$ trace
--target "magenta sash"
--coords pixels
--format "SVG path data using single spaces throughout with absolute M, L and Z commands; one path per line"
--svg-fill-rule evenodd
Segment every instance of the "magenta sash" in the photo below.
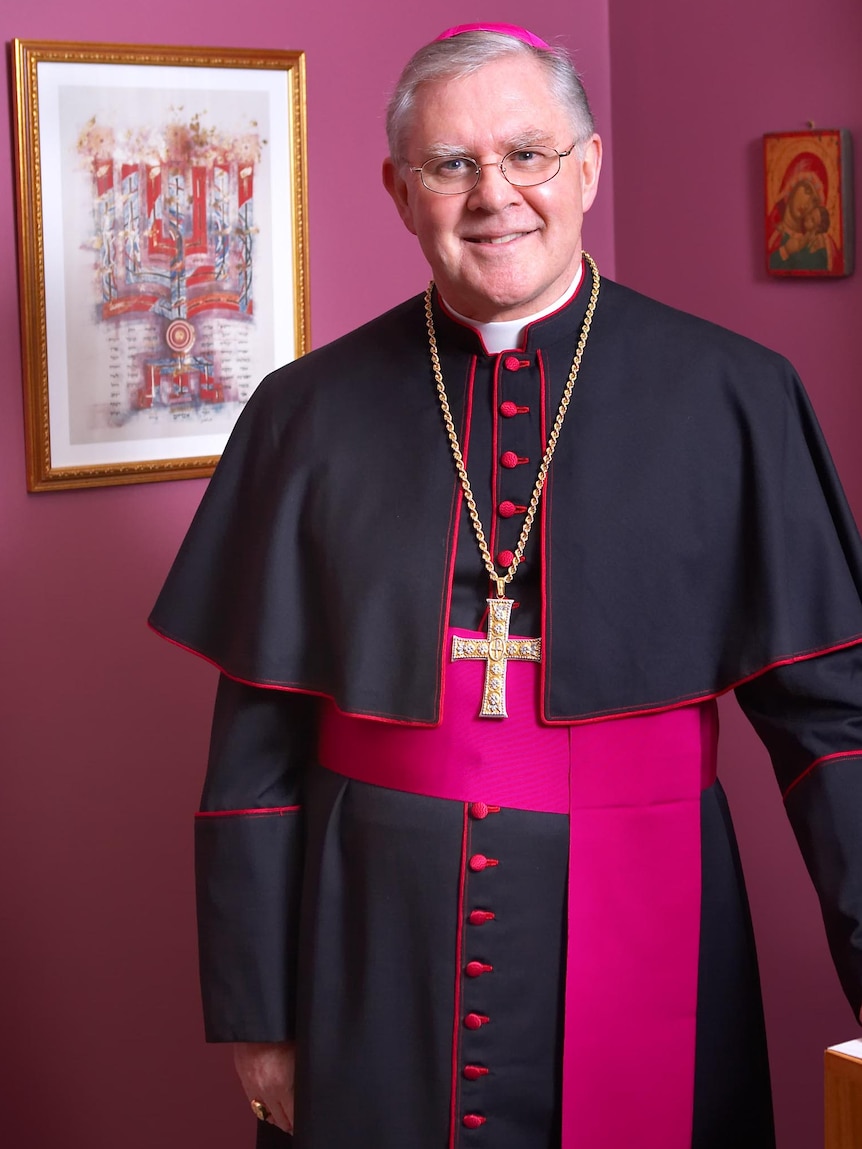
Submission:
M 538 720 L 539 666 L 528 662 L 508 663 L 508 719 L 477 718 L 485 673 L 482 662 L 461 661 L 445 665 L 443 718 L 434 728 L 375 722 L 344 715 L 327 705 L 321 730 L 319 756 L 322 766 L 355 780 L 432 797 L 570 815 L 570 839 L 562 1149 L 691 1149 L 701 889 L 700 792 L 714 781 L 718 718 L 714 701 L 649 715 L 568 726 L 545 726 Z M 471 638 L 484 636 L 458 629 L 449 632 Z

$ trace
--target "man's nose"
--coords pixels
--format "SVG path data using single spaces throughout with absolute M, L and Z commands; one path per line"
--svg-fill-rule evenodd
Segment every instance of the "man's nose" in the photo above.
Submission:
M 521 190 L 510 183 L 503 174 L 499 161 L 480 165 L 481 170 L 479 180 L 475 188 L 468 194 L 468 205 L 472 208 L 485 208 L 489 210 L 498 210 L 513 203 L 519 202 L 521 198 Z

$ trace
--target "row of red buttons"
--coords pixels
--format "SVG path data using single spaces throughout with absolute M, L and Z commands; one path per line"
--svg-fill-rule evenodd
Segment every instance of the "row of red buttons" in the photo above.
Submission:
M 507 451 L 501 455 L 500 462 L 503 467 L 512 469 L 520 465 L 526 464 L 530 461 L 528 457 L 520 457 L 515 452 Z M 520 507 L 508 500 L 505 500 L 498 505 L 498 513 L 505 518 L 510 517 L 517 513 L 524 513 L 527 507 Z M 499 552 L 496 557 L 497 564 L 502 567 L 508 568 L 514 560 L 514 553 L 507 549 Z
M 469 858 L 468 864 L 471 872 L 480 873 L 499 864 L 499 860 L 477 852 Z M 464 972 L 467 977 L 475 979 L 493 971 L 493 965 L 471 959 L 465 966 Z M 530 408 L 507 400 L 499 405 L 499 413 L 506 419 L 529 413 Z M 510 450 L 500 455 L 500 465 L 508 470 L 530 463 L 529 457 L 522 457 Z M 498 513 L 503 519 L 527 512 L 527 507 L 516 504 L 510 500 L 503 500 L 498 505 Z M 469 925 L 479 926 L 495 920 L 495 913 L 484 909 L 473 909 L 468 916 Z M 500 808 L 481 802 L 473 802 L 469 809 L 471 818 L 482 820 L 490 813 L 498 813 Z M 470 1030 L 477 1030 L 490 1022 L 489 1016 L 470 1011 L 464 1018 L 464 1026 Z M 468 1063 L 461 1071 L 466 1080 L 475 1081 L 491 1072 L 487 1067 Z M 478 1113 L 468 1113 L 462 1116 L 462 1125 L 469 1129 L 477 1129 L 486 1123 L 487 1118 Z M 504 358 L 503 365 L 507 370 L 514 371 L 530 366 L 530 360 L 523 360 L 511 355 Z M 496 563 L 506 569 L 514 560 L 514 553 L 506 548 L 496 554 Z
M 529 457 L 519 457 L 515 452 L 507 451 L 501 455 L 500 462 L 503 467 L 510 469 L 530 462 Z M 508 518 L 519 512 L 524 513 L 527 508 L 518 506 L 509 500 L 503 500 L 498 507 L 498 512 L 502 518 Z M 514 553 L 507 549 L 499 552 L 496 557 L 497 565 L 506 568 L 510 566 L 514 559 Z
M 500 414 L 506 418 L 512 418 L 519 414 L 529 413 L 529 406 L 521 406 L 510 400 L 501 403 L 499 407 Z M 518 513 L 525 513 L 528 507 L 516 505 L 511 500 L 503 500 L 498 507 L 498 514 L 503 518 L 509 518 Z M 511 469 L 529 462 L 529 458 L 518 456 L 515 452 L 507 451 L 501 455 L 500 462 L 503 467 Z M 500 567 L 508 568 L 514 560 L 514 554 L 509 548 L 499 552 L 496 557 L 496 562 Z M 507 356 L 503 365 L 510 371 L 518 370 L 522 367 L 531 365 L 529 360 L 520 360 L 513 356 Z
M 498 859 L 490 858 L 483 854 L 477 853 L 468 858 L 468 866 L 473 873 L 480 873 L 499 864 Z M 474 979 L 493 972 L 493 966 L 487 963 L 475 960 L 466 963 L 464 970 L 466 976 Z M 468 809 L 472 819 L 483 820 L 490 814 L 499 812 L 500 806 L 491 806 L 483 802 L 473 802 Z M 468 916 L 468 921 L 471 925 L 478 926 L 494 920 L 496 915 L 491 911 L 483 909 L 473 909 Z M 478 1030 L 490 1021 L 489 1016 L 470 1011 L 464 1018 L 464 1026 L 470 1030 Z M 484 1066 L 473 1064 L 466 1064 L 462 1070 L 463 1076 L 471 1082 L 489 1074 L 490 1070 Z M 478 1113 L 468 1113 L 462 1116 L 462 1125 L 469 1129 L 477 1129 L 486 1123 L 487 1118 Z

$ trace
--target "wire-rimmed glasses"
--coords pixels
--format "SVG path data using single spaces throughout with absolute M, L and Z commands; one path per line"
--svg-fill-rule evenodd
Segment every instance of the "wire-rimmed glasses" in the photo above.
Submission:
M 570 155 L 575 147 L 574 142 L 569 149 L 561 152 L 554 148 L 541 146 L 517 149 L 509 152 L 496 164 L 480 165 L 474 158 L 464 155 L 450 155 L 433 157 L 420 166 L 408 169 L 420 176 L 421 182 L 426 189 L 437 194 L 452 195 L 468 193 L 478 185 L 484 167 L 497 166 L 506 180 L 512 185 L 518 187 L 535 186 L 549 181 L 559 173 L 562 159 Z

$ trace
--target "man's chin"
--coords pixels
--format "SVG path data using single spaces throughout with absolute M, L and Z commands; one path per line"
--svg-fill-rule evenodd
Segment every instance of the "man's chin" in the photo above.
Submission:
M 565 287 L 549 289 L 528 281 L 510 281 L 497 284 L 491 283 L 486 275 L 471 294 L 469 303 L 463 308 L 454 303 L 450 304 L 461 313 L 482 322 L 511 321 L 531 315 L 554 302 L 565 291 Z M 443 296 L 449 302 L 448 296 Z

